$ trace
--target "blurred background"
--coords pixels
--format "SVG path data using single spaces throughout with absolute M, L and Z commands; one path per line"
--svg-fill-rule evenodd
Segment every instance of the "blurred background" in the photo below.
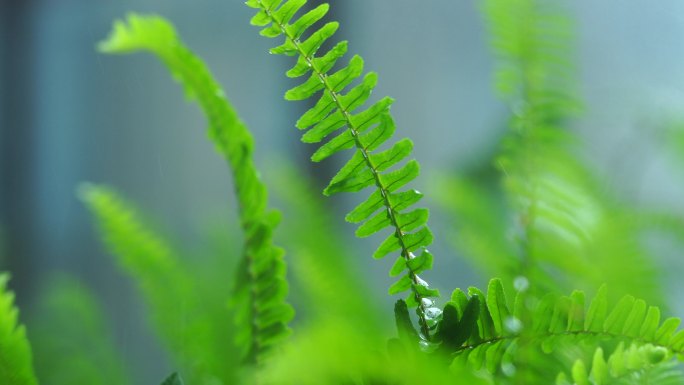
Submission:
M 316 165 L 307 160 L 316 147 L 300 143 L 294 123 L 308 104 L 284 102 L 282 94 L 294 84 L 282 74 L 291 66 L 291 59 L 267 54 L 274 42 L 259 36 L 249 22 L 252 12 L 239 1 L 200 0 L 190 3 L 177 0 L 98 1 L 72 0 L 3 0 L 0 4 L 0 269 L 12 272 L 11 284 L 23 313 L 29 314 L 48 277 L 57 271 L 75 275 L 100 301 L 117 345 L 127 359 L 120 364 L 131 368 L 136 384 L 155 383 L 169 367 L 162 349 L 145 321 L 145 308 L 132 282 L 116 269 L 75 192 L 79 183 L 87 181 L 109 184 L 137 204 L 167 236 L 184 250 L 200 250 L 209 238 L 235 239 L 238 230 L 230 172 L 205 135 L 206 122 L 197 106 L 188 102 L 157 59 L 147 54 L 117 57 L 98 55 L 94 46 L 109 33 L 112 21 L 130 11 L 159 14 L 173 21 L 186 44 L 205 60 L 256 138 L 256 161 L 267 184 L 278 183 L 278 167 L 288 163 L 322 189 L 343 159 Z M 489 163 L 505 132 L 510 109 L 492 92 L 493 59 L 489 49 L 486 25 L 475 1 L 346 0 L 332 2 L 331 17 L 341 22 L 339 37 L 350 40 L 350 51 L 364 57 L 367 68 L 380 73 L 376 95 L 390 95 L 397 100 L 393 108 L 399 137 L 411 136 L 424 173 L 413 184 L 427 196 L 425 204 L 432 209 L 436 243 L 433 249 L 439 268 L 430 274 L 431 283 L 445 290 L 486 282 L 448 244 L 449 231 L 430 197 L 439 176 Z M 583 0 L 570 3 L 570 15 L 575 21 L 578 80 L 585 111 L 571 124 L 579 139 L 580 152 L 605 186 L 631 205 L 684 214 L 684 167 L 669 148 L 668 130 L 684 120 L 684 3 L 675 0 L 595 1 Z M 354 262 L 390 314 L 392 299 L 383 296 L 391 281 L 386 273 L 392 261 L 373 261 L 369 256 L 380 238 L 360 241 L 353 238 L 354 227 L 343 222 L 344 213 L 360 198 L 344 196 L 325 200 L 355 258 Z M 654 241 L 662 266 L 681 267 L 675 245 Z M 683 289 L 679 275 L 662 276 L 674 291 Z M 673 301 L 673 310 L 684 311 L 684 306 Z M 279 208 L 279 197 L 272 192 L 274 206 Z

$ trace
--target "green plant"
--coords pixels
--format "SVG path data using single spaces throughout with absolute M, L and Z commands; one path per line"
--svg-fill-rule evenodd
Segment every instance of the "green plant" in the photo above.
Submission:
M 417 161 L 408 159 L 413 145 L 407 138 L 388 144 L 395 130 L 390 110 L 391 98 L 381 98 L 363 110 L 377 82 L 376 73 L 363 74 L 363 59 L 354 55 L 346 66 L 338 63 L 347 52 L 347 42 L 340 42 L 324 53 L 319 52 L 339 27 L 334 21 L 315 28 L 330 8 L 326 3 L 304 12 L 305 0 L 249 0 L 246 4 L 257 12 L 252 21 L 265 37 L 284 39 L 272 52 L 297 58 L 287 76 L 308 78 L 284 94 L 287 100 L 317 100 L 297 122 L 306 143 L 322 143 L 311 159 L 318 162 L 348 148 L 355 152 L 325 188 L 324 195 L 373 189 L 369 196 L 346 216 L 347 221 L 361 224 L 355 234 L 361 238 L 389 228 L 389 234 L 372 256 L 378 259 L 397 252 L 390 276 L 400 277 L 389 289 L 389 295 L 409 293 L 394 306 L 396 331 L 389 336 L 376 311 L 364 301 L 367 289 L 359 284 L 334 230 L 326 231 L 324 241 L 302 236 L 311 225 L 301 220 L 287 227 L 283 240 L 296 254 L 293 261 L 312 316 L 299 324 L 298 333 L 289 338 L 294 309 L 286 300 L 288 290 L 283 253 L 273 240 L 280 214 L 268 208 L 266 187 L 253 164 L 253 139 L 203 62 L 183 45 L 171 24 L 157 16 L 130 15 L 126 21 L 116 21 L 112 35 L 98 47 L 105 53 L 150 52 L 157 55 L 203 110 L 209 121 L 209 136 L 233 171 L 243 240 L 239 262 L 225 253 L 212 260 L 213 274 L 187 263 L 173 247 L 143 222 L 135 209 L 109 187 L 82 185 L 79 194 L 96 218 L 104 238 L 124 270 L 136 278 L 151 308 L 155 325 L 189 384 L 271 383 L 276 384 L 543 384 L 684 383 L 684 376 L 674 358 L 684 355 L 684 331 L 678 331 L 679 318 L 661 319 L 662 291 L 657 286 L 655 268 L 636 240 L 641 225 L 620 221 L 633 214 L 598 188 L 595 176 L 574 156 L 571 136 L 563 127 L 580 103 L 572 91 L 569 26 L 555 4 L 531 0 L 487 1 L 485 6 L 499 63 L 497 89 L 516 111 L 496 163 L 503 176 L 503 188 L 494 192 L 466 175 L 444 181 L 442 204 L 473 227 L 460 230 L 455 243 L 488 273 L 502 278 L 491 278 L 485 292 L 475 287 L 457 289 L 438 307 L 439 292 L 419 276 L 433 268 L 427 208 L 409 209 L 423 197 L 414 189 L 402 189 L 420 173 Z M 0 380 L 11 385 L 34 383 L 28 344 L 17 322 L 11 296 L 4 291 L 6 278 L 0 280 Z M 319 228 L 334 228 L 305 184 L 291 170 L 281 169 L 281 196 Z M 93 306 L 75 288 L 49 301 L 92 320 Z M 513 241 L 503 235 L 511 226 L 519 232 Z M 179 375 L 171 375 L 163 384 L 182 384 Z M 235 274 L 231 287 L 225 284 L 228 274 Z M 633 297 L 635 286 L 646 300 Z M 99 329 L 98 322 L 90 322 L 91 330 Z M 588 301 L 585 291 L 596 294 Z M 103 356 L 115 356 L 109 348 Z

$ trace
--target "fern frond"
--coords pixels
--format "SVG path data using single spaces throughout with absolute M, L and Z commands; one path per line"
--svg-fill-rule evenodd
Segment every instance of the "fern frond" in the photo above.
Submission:
M 252 363 L 260 362 L 271 349 L 289 334 L 288 323 L 294 315 L 293 309 L 285 300 L 288 289 L 285 278 L 286 266 L 283 260 L 283 250 L 272 244 L 272 233 L 279 220 L 279 212 L 267 209 L 267 191 L 259 176 L 253 161 L 253 139 L 203 62 L 182 44 L 170 23 L 157 16 L 144 17 L 130 14 L 127 24 L 121 21 L 116 22 L 112 36 L 98 47 L 106 53 L 122 53 L 146 50 L 156 54 L 166 65 L 174 76 L 185 88 L 188 94 L 195 97 L 209 120 L 209 135 L 222 155 L 227 159 L 233 173 L 240 212 L 240 219 L 245 237 L 244 255 L 238 271 L 233 298 L 237 311 L 237 342 L 244 347 L 245 360 Z
M 354 192 L 373 187 L 375 191 L 345 217 L 348 221 L 362 224 L 357 231 L 358 236 L 365 237 L 387 228 L 393 231 L 374 253 L 373 258 L 381 258 L 396 251 L 400 254 L 392 271 L 391 276 L 403 275 L 390 289 L 390 294 L 411 291 L 406 303 L 417 308 L 421 331 L 428 339 L 430 335 L 427 309 L 433 301 L 428 298 L 438 296 L 438 291 L 430 288 L 418 275 L 431 267 L 433 257 L 425 248 L 432 243 L 432 234 L 427 226 L 428 212 L 424 209 L 408 209 L 423 197 L 417 190 L 400 190 L 419 175 L 419 164 L 412 159 L 399 166 L 412 152 L 412 143 L 407 138 L 396 142 L 388 149 L 377 151 L 394 134 L 395 126 L 389 110 L 393 100 L 385 97 L 361 111 L 377 83 L 377 74 L 370 72 L 363 76 L 364 62 L 360 56 L 353 56 L 347 64 L 335 72 L 331 71 L 347 51 L 347 42 L 339 43 L 325 53 L 319 53 L 320 47 L 333 36 L 339 26 L 337 22 L 329 22 L 316 29 L 311 27 L 326 14 L 329 6 L 325 3 L 295 18 L 307 0 L 250 0 L 245 3 L 258 11 L 251 21 L 255 25 L 264 27 L 260 33 L 267 37 L 284 36 L 284 43 L 272 49 L 270 53 L 297 56 L 297 63 L 286 75 L 290 77 L 309 76 L 304 82 L 286 92 L 285 99 L 292 100 L 317 99 L 316 104 L 297 121 L 296 126 L 302 130 L 308 129 L 301 141 L 308 143 L 323 143 L 312 156 L 313 162 L 319 162 L 343 150 L 354 149 L 354 155 L 332 179 L 324 191 L 325 196 L 340 192 Z
M 82 185 L 79 191 L 80 196 L 97 220 L 102 237 L 122 268 L 130 275 L 135 278 L 152 310 L 151 314 L 154 324 L 177 359 L 187 370 L 192 379 L 199 382 L 220 380 L 226 384 L 234 382 L 236 361 L 232 354 L 231 336 L 219 322 L 223 319 L 231 319 L 227 309 L 216 319 L 208 299 L 198 297 L 198 287 L 202 286 L 182 265 L 180 259 L 163 238 L 156 234 L 141 220 L 137 210 L 112 190 L 104 186 Z M 224 300 L 212 306 L 224 307 Z
M 600 289 L 594 299 L 585 306 L 584 292 L 575 291 L 568 297 L 556 297 L 551 293 L 530 307 L 523 293 L 519 293 L 512 306 L 507 302 L 500 279 L 492 279 L 489 284 L 486 295 L 477 288 L 470 288 L 467 295 L 457 288 L 450 301 L 446 304 L 438 328 L 442 351 L 452 354 L 456 363 L 461 364 L 467 363 L 477 368 L 484 366 L 493 373 L 514 361 L 517 351 L 528 345 L 541 347 L 544 352 L 549 353 L 569 343 L 576 344 L 584 343 L 594 346 L 601 342 L 633 344 L 637 347 L 651 345 L 670 354 L 684 354 L 684 330 L 676 331 L 680 323 L 679 318 L 669 318 L 661 322 L 659 308 L 628 295 L 624 297 L 610 310 L 605 286 Z
M 620 343 L 614 351 L 606 359 L 602 348 L 597 348 L 589 365 L 579 358 L 573 365 L 570 376 L 573 382 L 569 382 L 566 373 L 562 372 L 557 376 L 556 385 L 570 385 L 574 384 L 583 385 L 638 385 L 642 384 L 675 385 L 684 384 L 684 373 L 678 365 L 672 361 L 672 356 L 666 349 L 649 344 L 643 345 L 630 345 L 626 348 L 624 343 Z
M 491 47 L 497 59 L 496 84 L 500 94 L 509 104 L 511 111 L 510 130 L 496 163 L 502 172 L 516 239 L 505 249 L 516 250 L 517 257 L 512 260 L 519 266 L 511 274 L 527 278 L 537 294 L 551 290 L 563 292 L 577 288 L 595 290 L 601 283 L 607 283 L 618 296 L 630 293 L 636 286 L 648 302 L 662 304 L 656 271 L 638 241 L 638 227 L 634 223 L 639 214 L 624 208 L 599 185 L 598 179 L 576 156 L 572 135 L 567 131 L 567 120 L 578 112 L 580 103 L 574 77 L 572 21 L 566 16 L 563 1 L 517 0 L 507 1 L 487 0 L 484 7 L 492 40 Z M 510 271 L 494 271 L 496 264 L 490 264 L 489 274 L 511 278 Z M 493 218 L 501 218 L 500 212 Z
M 129 377 L 124 369 L 123 358 L 114 345 L 111 334 L 106 325 L 101 308 L 91 293 L 74 279 L 67 276 L 57 276 L 51 278 L 41 291 L 42 295 L 38 303 L 37 310 L 32 312 L 28 323 L 30 336 L 33 341 L 33 348 L 36 372 L 42 385 L 62 385 L 85 384 L 93 385 L 130 384 Z
M 0 383 L 8 385 L 37 385 L 33 368 L 31 348 L 26 337 L 25 327 L 19 323 L 18 316 L 18 311 L 14 304 L 14 294 L 8 290 L 7 285 L 10 276 L 6 273 L 0 273 Z

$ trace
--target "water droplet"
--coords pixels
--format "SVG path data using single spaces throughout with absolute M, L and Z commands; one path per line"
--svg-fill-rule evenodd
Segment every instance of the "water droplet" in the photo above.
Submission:
M 430 353 L 435 351 L 438 348 L 439 344 L 425 340 L 421 334 L 421 341 L 419 341 L 419 346 L 421 350 L 422 351 L 426 353 Z
M 517 318 L 513 316 L 508 316 L 504 321 L 504 325 L 507 330 L 512 333 L 517 333 L 521 331 L 523 327 L 523 325 L 521 321 Z
M 408 255 L 409 259 L 412 259 L 416 258 L 415 254 L 414 254 L 411 252 L 409 252 Z
M 505 376 L 512 377 L 514 376 L 516 372 L 516 366 L 509 362 L 506 362 L 501 364 L 501 369 Z
M 442 310 L 436 307 L 430 307 L 425 309 L 424 314 L 425 314 L 425 318 L 429 320 L 433 320 L 437 318 L 442 315 Z
M 428 308 L 433 306 L 434 305 L 434 301 L 428 298 L 422 298 L 421 301 L 421 303 L 424 308 Z
M 516 291 L 522 292 L 526 291 L 529 287 L 529 282 L 527 278 L 523 276 L 516 276 L 514 280 L 514 287 Z

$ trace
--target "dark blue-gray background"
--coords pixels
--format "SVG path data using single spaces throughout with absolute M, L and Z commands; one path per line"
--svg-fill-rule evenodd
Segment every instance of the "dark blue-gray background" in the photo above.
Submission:
M 108 33 L 112 20 L 132 11 L 161 14 L 175 23 L 184 41 L 207 62 L 257 139 L 257 162 L 268 182 L 269 164 L 286 158 L 311 177 L 328 177 L 335 165 L 311 165 L 308 159 L 313 147 L 299 143 L 299 134 L 292 124 L 307 105 L 283 101 L 283 92 L 292 85 L 283 74 L 291 60 L 267 54 L 274 41 L 263 38 L 247 23 L 253 12 L 236 0 L 57 1 L 5 0 L 0 7 L 0 223 L 4 250 L 0 266 L 14 272 L 13 286 L 23 307 L 29 308 L 45 276 L 55 270 L 71 271 L 89 285 L 105 305 L 118 343 L 141 383 L 155 383 L 166 368 L 158 342 L 150 335 L 144 319 L 144 309 L 131 282 L 118 272 L 104 252 L 85 210 L 75 197 L 75 187 L 82 181 L 104 182 L 116 187 L 183 243 L 196 243 L 207 226 L 229 226 L 235 213 L 229 172 L 206 138 L 204 119 L 196 106 L 188 103 L 161 65 L 150 55 L 115 57 L 96 54 L 94 45 Z M 376 95 L 390 95 L 398 100 L 393 108 L 400 135 L 415 139 L 415 155 L 425 170 L 415 185 L 430 197 L 431 175 L 454 170 L 489 156 L 498 142 L 508 114 L 504 105 L 495 98 L 491 85 L 492 59 L 487 44 L 486 28 L 476 2 L 457 0 L 333 0 L 333 16 L 342 22 L 339 36 L 350 40 L 351 51 L 363 55 L 367 68 L 380 73 Z M 572 1 L 571 12 L 576 21 L 579 78 L 586 111 L 575 123 L 586 156 L 607 184 L 632 201 L 683 213 L 684 173 L 662 152 L 659 127 L 670 120 L 684 118 L 684 3 L 674 0 L 592 1 Z M 480 282 L 460 260 L 442 251 L 434 281 L 445 288 Z M 389 261 L 379 262 L 360 257 L 357 263 L 365 267 L 381 294 L 390 282 L 386 275 Z M 342 224 L 346 198 L 329 200 L 342 226 L 351 234 L 354 228 Z M 373 242 L 360 243 L 358 255 L 368 254 Z M 442 241 L 435 249 L 446 251 Z M 438 239 L 443 229 L 435 228 Z

